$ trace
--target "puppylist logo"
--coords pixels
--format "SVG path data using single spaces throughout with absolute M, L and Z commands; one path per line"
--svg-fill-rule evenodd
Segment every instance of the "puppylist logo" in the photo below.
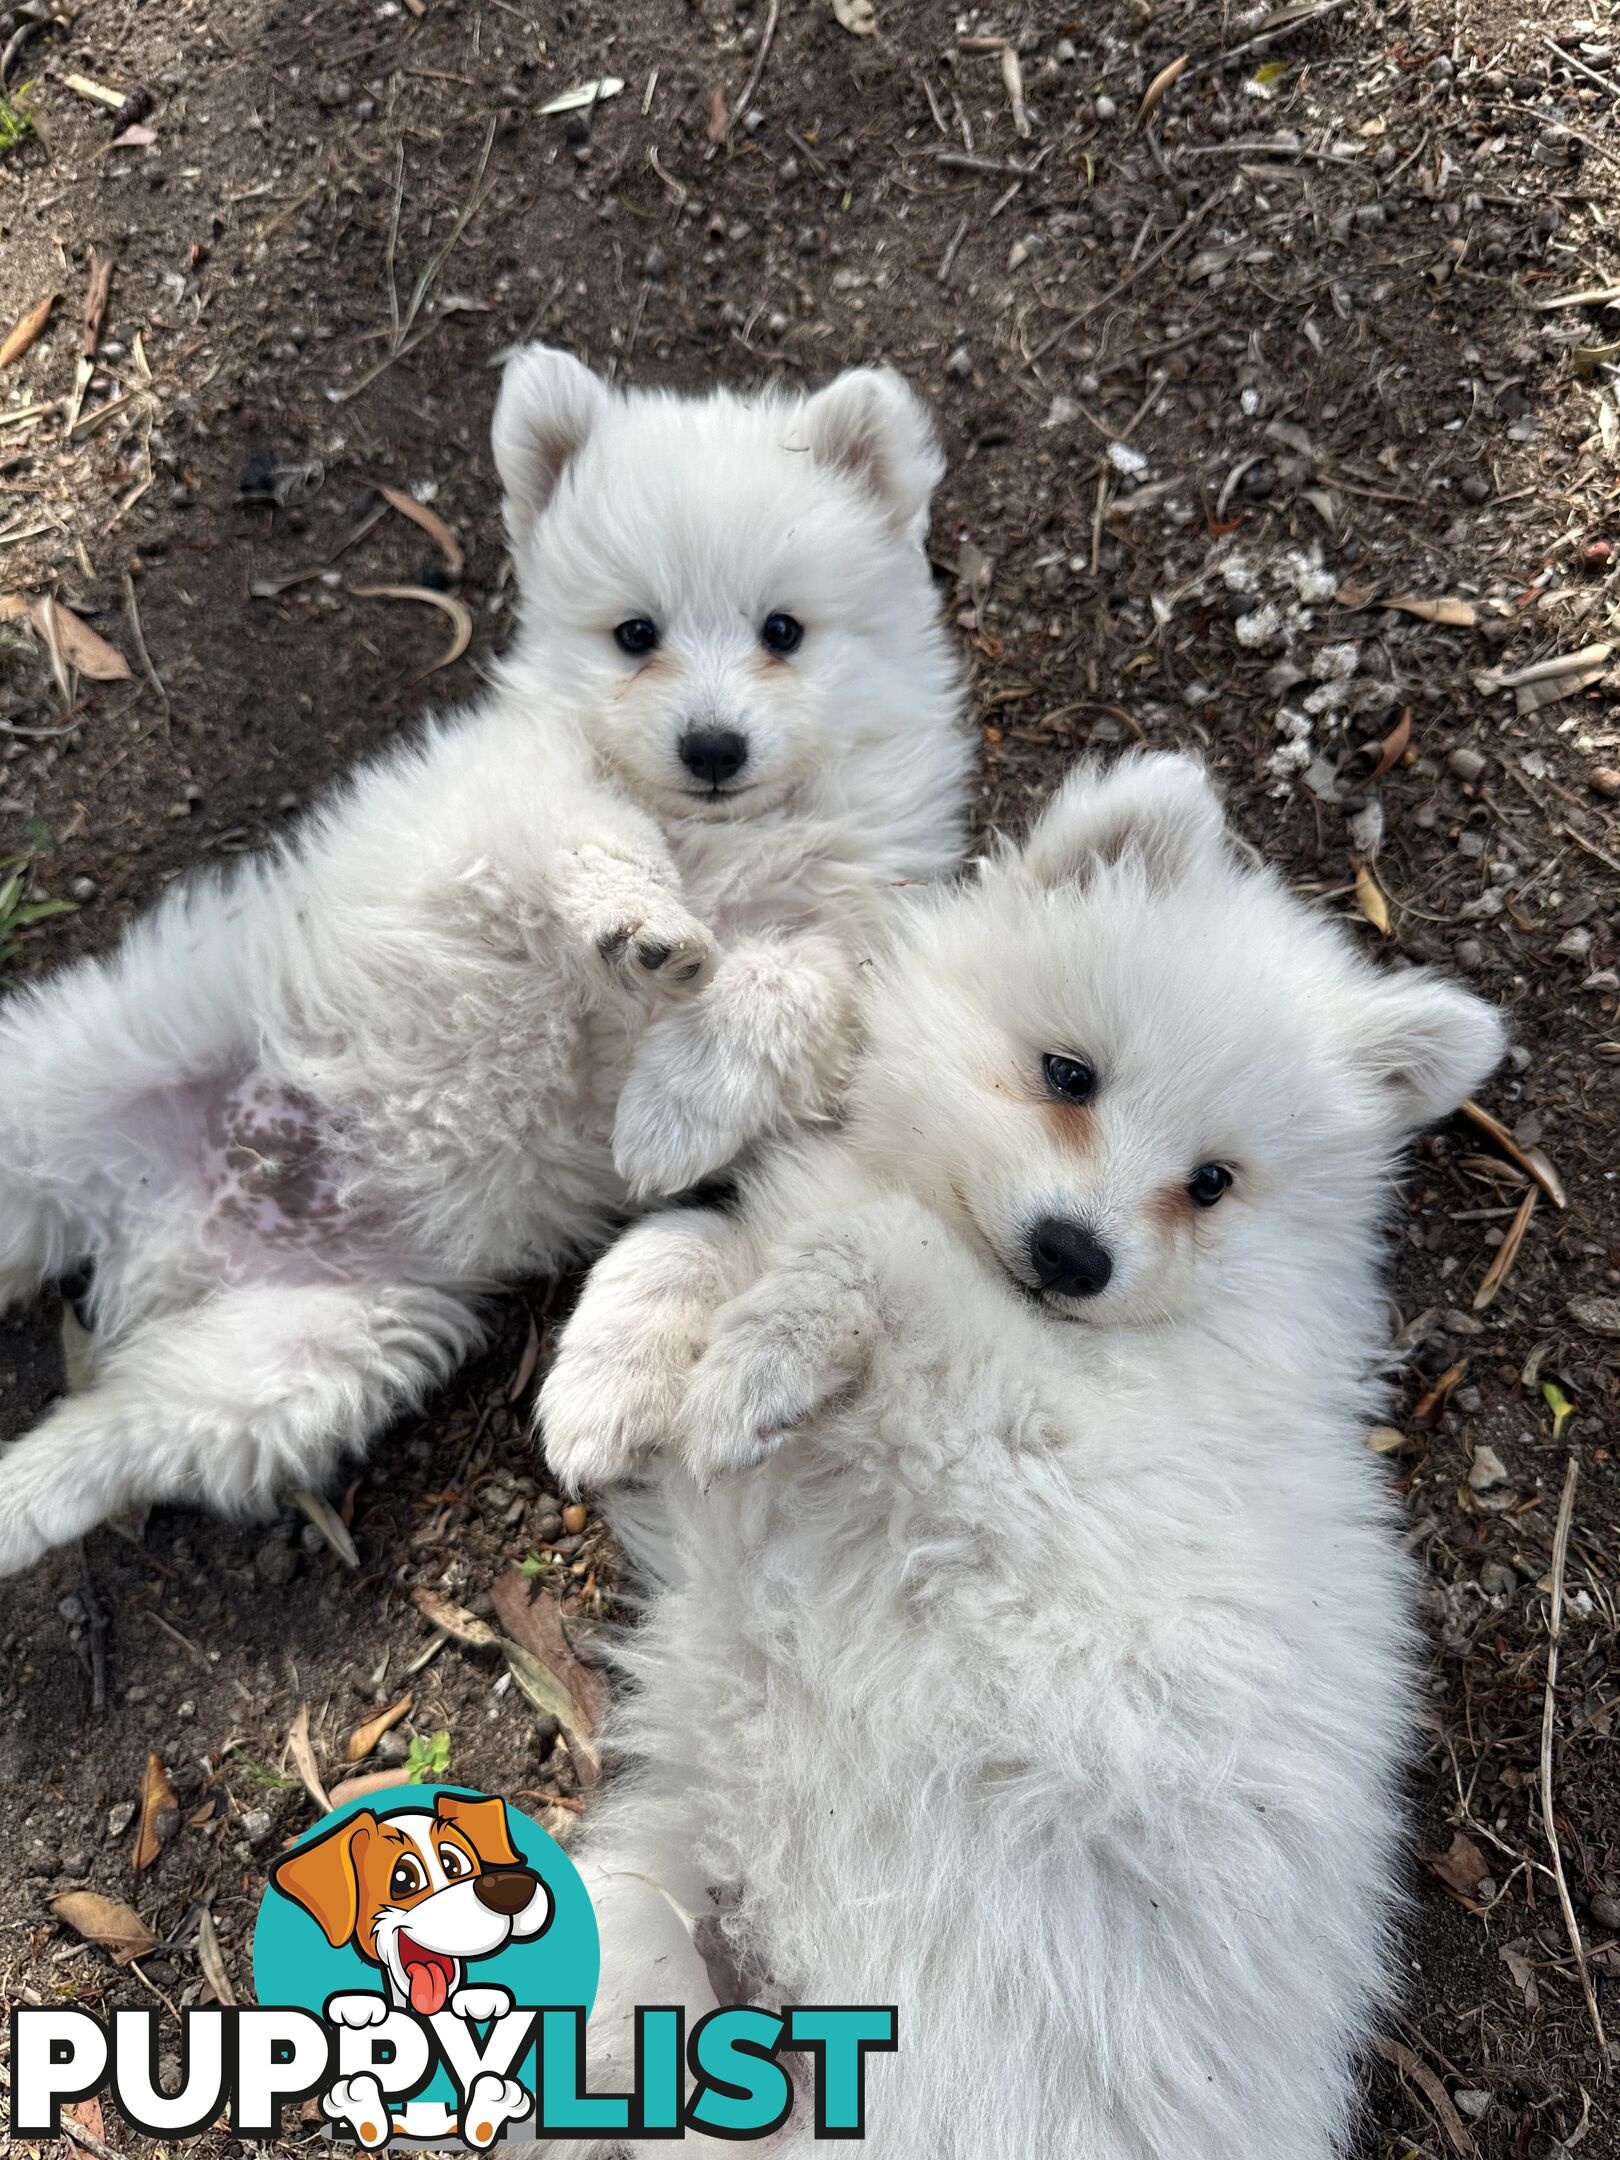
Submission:
M 199 2136 L 226 2114 L 236 2137 L 263 2141 L 280 2135 L 282 2111 L 316 2098 L 331 2138 L 365 2148 L 487 2149 L 505 2138 L 681 2137 L 689 2130 L 740 2140 L 769 2136 L 792 2112 L 793 2081 L 778 2055 L 799 2050 L 815 2060 L 815 2119 L 819 2137 L 864 2136 L 866 2054 L 896 2047 L 894 2009 L 718 2007 L 688 2030 L 680 2007 L 638 2007 L 635 2090 L 615 2095 L 585 2089 L 586 2029 L 600 1968 L 596 1920 L 583 1881 L 559 1845 L 530 1818 L 495 1797 L 406 1784 L 349 1804 L 325 1818 L 274 1863 L 252 1941 L 257 2008 L 185 2010 L 178 2089 L 161 2088 L 157 2012 L 119 2009 L 105 2022 L 85 2009 L 19 2007 L 12 2015 L 12 2133 L 59 2137 L 61 2106 L 103 2091 L 134 2127 L 169 2140 Z

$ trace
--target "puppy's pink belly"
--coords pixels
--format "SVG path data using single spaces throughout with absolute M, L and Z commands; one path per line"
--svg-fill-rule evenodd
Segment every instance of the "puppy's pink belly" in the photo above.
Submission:
M 323 1107 L 301 1090 L 252 1075 L 236 1083 L 223 1082 L 207 1101 L 201 1149 L 202 1202 L 208 1242 L 248 1269 L 268 1264 L 277 1272 L 301 1263 L 323 1271 L 377 1249 L 377 1227 L 344 1201 L 340 1160 Z

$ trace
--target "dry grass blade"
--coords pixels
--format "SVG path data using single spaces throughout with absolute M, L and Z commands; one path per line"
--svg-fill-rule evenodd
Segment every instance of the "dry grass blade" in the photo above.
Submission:
M 19 320 L 0 345 L 0 367 L 8 366 L 25 354 L 42 333 L 60 296 L 53 292 L 40 301 Z
M 320 1778 L 310 1737 L 310 1713 L 308 1704 L 301 1704 L 295 1716 L 289 1735 L 288 1746 L 295 1768 L 304 1786 L 323 1813 L 331 1811 L 332 1803 Z
M 1441 2081 L 1414 2052 L 1398 2041 L 1381 2036 L 1372 2041 L 1374 2050 L 1422 2093 L 1452 2151 L 1463 2157 L 1477 2152 L 1476 2144 L 1457 2112 Z
M 1023 139 L 1028 139 L 1033 130 L 1026 107 L 1022 69 L 1016 50 L 1009 42 L 1003 45 L 1000 56 L 1000 70 L 1008 98 L 1016 133 Z
M 1459 1113 L 1492 1139 L 1510 1159 L 1529 1175 L 1559 1210 L 1567 1207 L 1567 1196 L 1561 1179 L 1548 1158 L 1539 1148 L 1523 1149 L 1503 1124 L 1474 1100 L 1468 1099 L 1461 1104 Z
M 319 1532 L 326 1544 L 351 1571 L 359 1572 L 360 1558 L 350 1533 L 333 1507 L 322 1495 L 305 1489 L 295 1489 L 291 1496 Z
M 1462 627 L 1474 627 L 1477 619 L 1475 610 L 1468 602 L 1446 597 L 1433 599 L 1406 594 L 1391 594 L 1381 602 L 1383 607 L 1404 612 L 1420 620 L 1438 624 Z
M 414 1700 L 413 1692 L 408 1692 L 375 1716 L 355 1728 L 347 1743 L 346 1756 L 349 1763 L 358 1763 L 372 1754 L 381 1738 L 410 1711 Z
M 465 560 L 462 548 L 446 523 L 430 508 L 402 490 L 378 483 L 375 491 L 398 512 L 416 524 L 433 539 L 454 575 L 458 577 L 463 573 Z
M 1191 55 L 1184 53 L 1156 74 L 1145 90 L 1136 119 L 1136 126 L 1139 130 L 1145 126 L 1158 109 L 1168 91 L 1187 68 Z
M 1364 862 L 1356 861 L 1354 865 L 1355 891 L 1357 902 L 1365 919 L 1384 937 L 1390 934 L 1390 917 L 1387 899 L 1370 866 Z
M 1548 1619 L 1548 1647 L 1540 1751 L 1540 1801 L 1543 1823 L 1565 1928 L 1577 1968 L 1587 2012 L 1597 2043 L 1600 2061 L 1607 2063 L 1610 2056 L 1603 2023 L 1587 1964 L 1585 1949 L 1565 1876 L 1555 1817 L 1553 1774 L 1553 1744 L 1556 1719 L 1556 1694 L 1563 1607 L 1563 1588 L 1579 1468 L 1578 1458 L 1572 1454 L 1568 1461 L 1555 1528 Z
M 143 1782 L 137 1834 L 132 1857 L 132 1868 L 138 1875 L 159 1857 L 164 1841 L 159 1819 L 167 1813 L 178 1820 L 179 1801 L 165 1767 L 157 1753 L 149 1750 Z
M 107 1950 L 120 1965 L 157 1948 L 157 1937 L 129 1904 L 89 1891 L 71 1891 L 51 1898 L 51 1908 L 75 1933 Z
M 489 1624 L 458 1604 L 428 1589 L 419 1588 L 412 1591 L 412 1600 L 431 1625 L 465 1648 L 482 1651 L 494 1650 L 500 1646 L 501 1638 Z
M 1486 1309 L 1496 1298 L 1512 1267 L 1540 1197 L 1540 1188 L 1532 1184 L 1526 1191 L 1515 1215 L 1472 1301 L 1472 1309 L 1477 1312 Z
M 225 1966 L 217 1934 L 209 1911 L 205 1906 L 199 1918 L 197 1946 L 199 1966 L 215 2001 L 224 2008 L 236 2007 L 236 1999 Z
M 452 664 L 464 654 L 471 641 L 473 622 L 470 610 L 456 598 L 424 587 L 389 585 L 353 586 L 347 588 L 354 597 L 393 599 L 422 603 L 436 608 L 447 615 L 455 626 L 451 642 L 439 658 L 423 671 L 423 675 L 435 673 Z

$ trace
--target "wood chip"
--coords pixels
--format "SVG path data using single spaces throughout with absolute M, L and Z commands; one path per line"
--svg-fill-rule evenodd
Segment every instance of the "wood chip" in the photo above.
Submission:
M 1504 1153 L 1533 1179 L 1558 1209 L 1567 1208 L 1567 1197 L 1561 1179 L 1551 1162 L 1539 1147 L 1528 1149 L 1521 1148 L 1511 1133 L 1502 1123 L 1475 1101 L 1468 1099 L 1459 1106 L 1459 1114 L 1489 1136 Z
M 416 524 L 433 539 L 454 575 L 458 577 L 463 573 L 465 562 L 464 553 L 454 534 L 436 512 L 406 492 L 378 482 L 375 489 L 395 510 Z
M 132 1857 L 132 1868 L 138 1875 L 159 1857 L 164 1840 L 160 1830 L 160 1817 L 166 1814 L 178 1819 L 179 1801 L 165 1767 L 157 1753 L 149 1750 L 146 1765 L 139 1811 L 138 1829 Z M 172 1821 L 168 1828 L 171 1835 L 174 1825 Z
M 501 1639 L 495 1629 L 462 1606 L 429 1589 L 419 1588 L 412 1591 L 412 1600 L 430 1623 L 464 1648 L 487 1652 L 499 1648 Z
M 452 664 L 465 653 L 472 638 L 473 622 L 470 610 L 457 598 L 425 587 L 390 585 L 351 586 L 346 589 L 355 597 L 412 601 L 431 606 L 446 614 L 455 626 L 451 641 L 439 658 L 421 672 L 422 676 L 437 672 Z
M 310 1713 L 308 1704 L 301 1704 L 295 1716 L 289 1735 L 288 1746 L 296 1770 L 307 1791 L 323 1813 L 331 1811 L 332 1805 L 319 1775 L 309 1731 Z
M 555 96 L 537 109 L 539 116 L 559 115 L 594 106 L 598 102 L 618 96 L 625 89 L 623 80 L 613 76 L 604 76 L 583 83 Z
M 95 360 L 108 303 L 114 266 L 114 259 L 92 248 L 90 252 L 90 275 L 83 312 L 80 351 L 76 364 L 74 384 L 67 403 L 65 422 L 66 432 L 70 438 L 79 424 L 85 396 L 95 373 Z
M 1477 1312 L 1486 1309 L 1496 1298 L 1512 1267 L 1540 1197 L 1540 1189 L 1532 1184 L 1526 1191 L 1517 1211 L 1472 1301 L 1472 1309 Z
M 38 302 L 18 321 L 0 346 L 0 367 L 8 366 L 24 355 L 41 335 L 60 296 L 53 292 Z
M 1359 860 L 1354 863 L 1355 892 L 1358 904 L 1364 917 L 1383 936 L 1388 936 L 1390 931 L 1390 918 L 1387 900 L 1370 866 Z
M 87 100 L 100 103 L 115 111 L 121 109 L 125 103 L 126 93 L 112 89 L 84 75 L 73 73 L 64 75 L 61 79 L 65 87 Z
M 30 603 L 28 611 L 31 622 L 45 644 L 66 693 L 64 669 L 71 669 L 93 681 L 132 680 L 132 671 L 123 654 L 51 595 L 43 595 Z
M 1157 111 L 1167 92 L 1180 77 L 1189 64 L 1190 54 L 1184 53 L 1159 71 L 1148 85 L 1141 102 L 1135 124 L 1138 130 L 1144 127 Z
M 410 1711 L 414 1700 L 413 1692 L 408 1691 L 398 1700 L 376 1715 L 355 1728 L 347 1743 L 346 1756 L 349 1763 L 358 1763 L 371 1755 L 382 1737 Z
M 130 1905 L 90 1891 L 70 1891 L 49 1899 L 52 1911 L 77 1934 L 107 1950 L 120 1966 L 157 1948 L 157 1937 Z
M 1429 598 L 1407 594 L 1390 594 L 1380 604 L 1387 609 L 1402 611 L 1418 619 L 1433 623 L 1462 627 L 1473 627 L 1477 620 L 1476 610 L 1468 602 L 1449 597 Z
M 1398 1428 L 1381 1425 L 1370 1429 L 1367 1438 L 1367 1446 L 1373 1452 L 1379 1454 L 1394 1454 L 1406 1445 L 1406 1437 Z

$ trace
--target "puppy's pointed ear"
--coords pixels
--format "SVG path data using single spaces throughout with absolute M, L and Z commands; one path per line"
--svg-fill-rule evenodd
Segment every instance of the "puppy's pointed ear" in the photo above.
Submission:
M 944 474 L 945 464 L 931 413 L 898 373 L 884 367 L 848 370 L 804 403 L 796 431 L 814 459 L 854 477 L 877 501 L 896 530 L 922 524 L 933 492 Z
M 536 344 L 517 349 L 506 362 L 492 426 L 493 453 L 504 493 L 504 512 L 510 541 L 515 548 L 522 545 L 551 500 L 567 468 L 611 405 L 613 393 L 579 362 L 559 350 Z
M 1154 884 L 1168 889 L 1201 859 L 1220 851 L 1225 831 L 1221 803 L 1203 767 L 1193 758 L 1172 754 L 1148 754 L 1124 758 L 1110 767 L 1082 766 L 1069 775 L 1034 827 L 1021 853 L 1025 870 L 1038 883 L 1051 886 L 1084 881 L 1096 870 L 1136 856 Z
M 369 1810 L 362 1810 L 326 1835 L 287 1854 L 271 1868 L 271 1880 L 280 1891 L 311 1913 L 332 1946 L 340 1946 L 353 1938 L 359 1917 L 358 1859 L 378 1827 L 376 1816 Z
M 1471 992 L 1429 971 L 1414 969 L 1372 976 L 1349 1022 L 1353 1030 L 1347 1049 L 1350 1059 L 1375 1086 L 1390 1129 L 1403 1134 L 1452 1114 L 1496 1067 L 1506 1047 L 1506 1031 L 1497 1012 Z
M 495 1868 L 519 1867 L 523 1863 L 512 1842 L 505 1806 L 498 1798 L 472 1799 L 451 1793 L 440 1793 L 435 1800 L 435 1814 L 463 1833 L 484 1865 Z

